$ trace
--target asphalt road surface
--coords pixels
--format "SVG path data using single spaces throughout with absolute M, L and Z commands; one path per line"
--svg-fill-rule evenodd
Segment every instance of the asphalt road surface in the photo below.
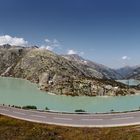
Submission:
M 136 125 L 140 124 L 140 111 L 134 112 L 121 113 L 103 114 L 77 114 L 59 113 L 45 112 L 29 110 L 18 109 L 13 107 L 4 106 L 0 105 L 0 114 L 3 115 L 19 119 L 34 122 L 48 124 L 60 125 L 63 126 L 82 127 L 114 127 L 121 126 Z

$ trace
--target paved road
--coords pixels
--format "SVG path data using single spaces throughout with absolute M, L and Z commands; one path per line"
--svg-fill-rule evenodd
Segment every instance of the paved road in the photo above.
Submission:
M 136 112 L 123 113 L 111 114 L 68 114 L 56 113 L 44 112 L 28 110 L 19 109 L 11 107 L 5 106 L 1 106 L 0 104 L 0 114 L 23 120 L 27 120 L 28 121 L 41 123 L 48 124 L 52 124 L 64 126 L 83 127 L 109 127 L 122 126 L 135 125 L 140 124 L 140 111 Z

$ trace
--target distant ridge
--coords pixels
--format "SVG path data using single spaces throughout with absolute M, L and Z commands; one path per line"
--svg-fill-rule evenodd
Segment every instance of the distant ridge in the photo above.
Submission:
M 99 64 L 95 62 L 88 60 L 87 60 L 76 54 L 71 54 L 73 55 L 63 55 L 63 57 L 71 61 L 73 61 L 78 65 L 80 64 L 84 66 L 82 67 L 86 66 L 88 71 L 92 72 L 94 76 L 98 78 L 113 79 L 122 79 L 122 78 L 121 74 L 117 73 L 117 71 L 115 71 L 115 70 L 101 64 Z

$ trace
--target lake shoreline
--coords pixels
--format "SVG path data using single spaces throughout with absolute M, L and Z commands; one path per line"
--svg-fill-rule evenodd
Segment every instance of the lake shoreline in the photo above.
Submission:
M 85 97 L 106 97 L 104 98 L 111 97 L 117 97 L 117 95 L 91 95 L 93 96 L 87 95 L 78 95 L 64 94 L 58 94 L 50 92 L 48 92 L 44 90 L 39 87 L 39 83 L 37 83 L 25 78 L 25 79 L 24 78 L 12 77 L 8 76 L 10 77 L 0 76 L 0 78 L 11 78 L 15 79 L 25 80 L 29 82 L 32 84 L 36 85 L 40 91 L 46 92 L 48 94 L 55 96 L 55 95 L 64 96 L 79 97 L 83 96 L 83 97 L 87 96 Z M 130 96 L 133 95 L 131 96 L 136 95 L 140 95 L 140 90 L 136 90 L 135 88 L 135 93 L 133 94 L 119 95 L 118 94 L 118 98 L 120 96 Z

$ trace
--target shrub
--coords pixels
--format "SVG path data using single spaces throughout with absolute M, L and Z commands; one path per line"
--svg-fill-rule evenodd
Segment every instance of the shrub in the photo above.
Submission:
M 77 110 L 74 111 L 76 112 L 87 112 L 85 110 L 79 109 Z
M 21 107 L 19 106 L 15 106 L 13 107 L 21 109 Z
M 110 112 L 114 112 L 113 108 L 112 110 L 111 108 Z
M 37 109 L 37 107 L 32 105 L 26 105 L 28 106 L 23 106 L 22 109 Z
M 49 110 L 48 106 L 47 108 L 46 106 L 45 110 Z

